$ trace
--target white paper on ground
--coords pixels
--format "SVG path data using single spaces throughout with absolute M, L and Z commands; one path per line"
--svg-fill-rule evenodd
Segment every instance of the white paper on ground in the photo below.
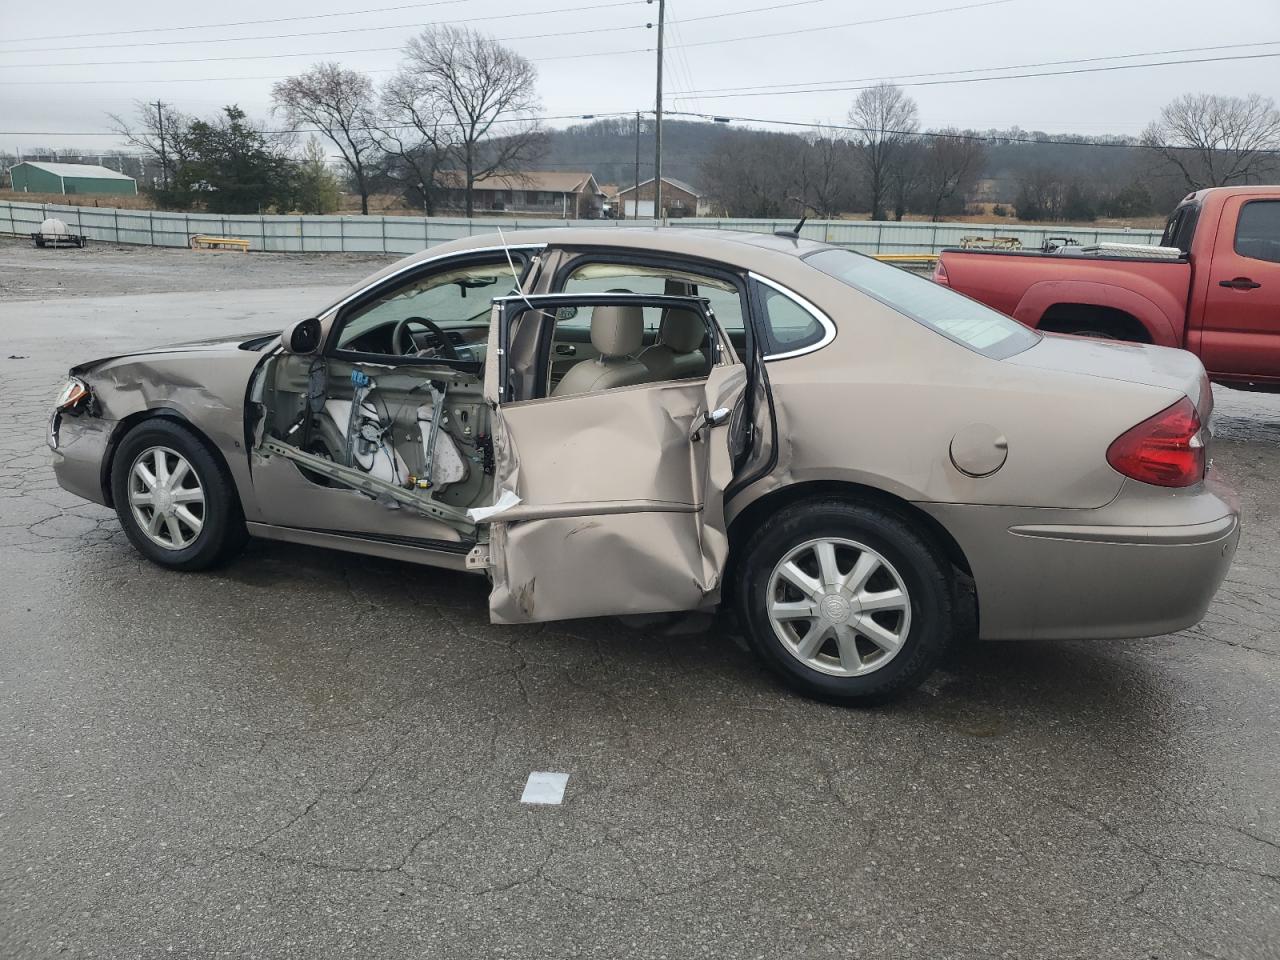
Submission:
M 552 772 L 535 772 L 530 773 L 521 798 L 521 803 L 532 804 L 561 804 L 562 802 L 569 774 Z

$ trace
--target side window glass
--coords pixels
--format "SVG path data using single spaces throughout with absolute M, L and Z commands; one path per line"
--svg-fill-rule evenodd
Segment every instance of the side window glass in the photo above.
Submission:
M 736 285 L 720 278 L 683 270 L 644 265 L 593 261 L 575 269 L 564 282 L 563 293 L 629 292 L 639 294 L 696 296 L 707 300 L 717 320 L 741 356 L 745 349 L 745 316 L 742 298 Z M 645 312 L 646 346 L 657 342 L 662 319 L 660 310 L 649 308 Z
M 1250 201 L 1242 206 L 1237 225 L 1233 249 L 1241 256 L 1272 262 L 1280 263 L 1280 201 Z
M 372 300 L 351 311 L 343 318 L 337 339 L 337 350 L 396 356 L 447 357 L 457 353 L 459 359 L 475 360 L 487 340 L 491 301 L 515 286 L 506 260 L 499 263 L 469 264 L 419 275 L 385 290 Z M 448 348 L 440 343 L 442 334 L 448 341 Z
M 825 334 L 825 328 L 810 311 L 790 297 L 771 287 L 761 284 L 760 288 L 765 317 L 765 324 L 771 344 L 770 354 L 781 354 L 805 348 L 820 342 Z

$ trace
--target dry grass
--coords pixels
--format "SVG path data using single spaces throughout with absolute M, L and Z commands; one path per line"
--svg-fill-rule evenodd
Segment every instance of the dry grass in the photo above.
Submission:
M 152 199 L 142 194 L 135 196 L 107 195 L 95 196 L 34 193 L 0 190 L 0 201 L 23 203 L 54 204 L 69 206 L 151 210 L 158 209 Z

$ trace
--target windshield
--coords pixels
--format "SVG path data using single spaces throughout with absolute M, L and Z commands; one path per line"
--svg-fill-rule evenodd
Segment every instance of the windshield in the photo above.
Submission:
M 1001 359 L 1020 353 L 1038 342 L 1039 335 L 1009 317 L 923 277 L 863 255 L 840 249 L 829 249 L 804 257 L 805 263 L 866 294 L 961 345 L 990 358 Z

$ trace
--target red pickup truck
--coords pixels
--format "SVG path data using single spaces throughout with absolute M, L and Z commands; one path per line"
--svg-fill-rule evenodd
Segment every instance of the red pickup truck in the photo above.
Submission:
M 1280 392 L 1280 186 L 1208 188 L 1185 197 L 1169 218 L 1159 248 L 1111 243 L 1088 247 L 1066 245 L 1041 251 L 944 249 L 933 273 L 934 279 L 991 306 L 1032 327 L 1048 331 L 1181 347 L 1199 356 L 1214 381 L 1254 389 Z

